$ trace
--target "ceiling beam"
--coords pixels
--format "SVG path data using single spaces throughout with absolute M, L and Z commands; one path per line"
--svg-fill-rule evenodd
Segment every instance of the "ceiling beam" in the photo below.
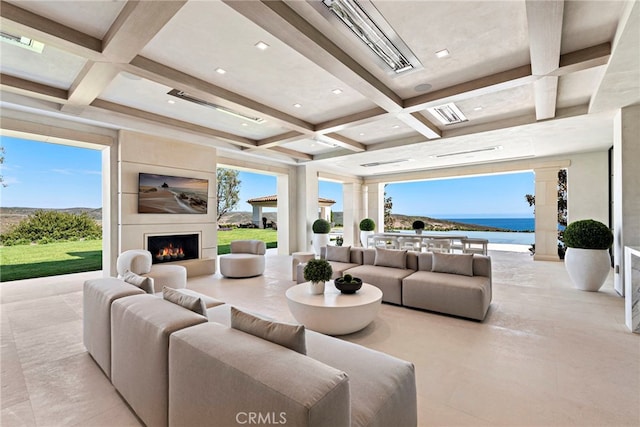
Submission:
M 321 139 L 325 140 L 338 146 L 346 149 L 352 152 L 361 152 L 366 150 L 366 146 L 354 140 L 338 134 L 336 133 L 330 133 L 322 135 Z
M 295 142 L 300 140 L 310 138 L 306 134 L 294 131 L 290 131 L 283 134 L 277 135 L 257 141 L 257 146 L 261 148 L 268 148 L 291 142 Z
M 558 77 L 546 75 L 559 68 L 564 4 L 563 0 L 550 1 L 526 0 L 526 7 L 532 75 L 537 76 L 547 76 L 534 83 L 536 114 L 538 120 L 553 118 L 555 114 L 555 108 L 557 97 Z
M 75 114 L 79 114 L 98 97 L 117 75 L 120 71 L 120 68 L 111 63 L 87 61 L 85 65 L 77 77 L 69 90 L 69 94 L 67 102 L 62 106 L 61 111 Z
M 308 161 L 313 160 L 313 156 L 309 154 L 303 153 L 293 150 L 282 147 L 273 147 L 269 150 L 274 151 L 283 154 L 295 159 Z
M 0 87 L 10 92 L 28 96 L 32 98 L 40 99 L 57 103 L 63 103 L 67 101 L 68 95 L 68 91 L 63 89 L 56 88 L 46 85 L 12 76 L 4 74 L 0 74 Z
M 337 132 L 376 121 L 382 118 L 390 113 L 379 107 L 377 107 L 372 109 L 356 113 L 346 116 L 317 124 L 315 127 L 316 132 L 325 133 Z
M 432 123 L 424 116 L 418 112 L 411 113 L 403 113 L 398 115 L 398 118 L 406 124 L 410 126 L 418 132 L 424 136 L 429 139 L 433 139 L 440 138 L 442 134 L 439 128 Z
M 553 75 L 560 76 L 572 73 L 607 64 L 611 55 L 611 43 L 606 43 L 601 44 L 561 55 L 559 63 L 559 68 L 548 75 Z

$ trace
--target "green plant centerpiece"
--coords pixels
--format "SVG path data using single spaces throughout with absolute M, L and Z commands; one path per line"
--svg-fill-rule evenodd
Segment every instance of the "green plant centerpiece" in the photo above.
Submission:
M 564 231 L 564 242 L 567 248 L 565 255 L 565 266 L 571 280 L 576 288 L 587 291 L 598 291 L 605 281 L 611 269 L 611 260 L 608 250 L 613 244 L 614 238 L 610 229 L 604 223 L 591 219 L 572 221 Z
M 359 225 L 360 233 L 360 240 L 363 247 L 368 248 L 368 239 L 370 235 L 374 234 L 375 226 L 375 222 L 370 218 L 365 218 L 360 221 Z
M 325 282 L 331 280 L 333 273 L 331 265 L 327 260 L 317 258 L 319 259 L 312 259 L 308 261 L 303 270 L 304 279 L 310 283 L 309 290 L 311 294 L 324 294 Z
M 329 243 L 329 235 L 331 228 L 331 224 L 326 220 L 321 218 L 314 221 L 312 225 L 313 237 L 312 243 L 315 254 L 319 256 L 321 253 L 321 248 L 326 247 Z
M 421 234 L 425 227 L 425 223 L 421 220 L 414 220 L 412 224 L 412 228 L 415 230 L 416 234 Z
M 339 290 L 344 294 L 352 294 L 359 290 L 362 286 L 362 280 L 349 274 L 344 274 L 343 276 L 334 280 L 335 287 Z

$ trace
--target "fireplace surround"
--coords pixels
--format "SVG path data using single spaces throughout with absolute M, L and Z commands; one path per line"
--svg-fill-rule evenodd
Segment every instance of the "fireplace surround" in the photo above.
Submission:
M 152 263 L 155 264 L 170 262 L 181 261 L 200 258 L 200 235 L 197 233 L 189 234 L 153 235 L 147 235 L 147 250 L 152 254 Z

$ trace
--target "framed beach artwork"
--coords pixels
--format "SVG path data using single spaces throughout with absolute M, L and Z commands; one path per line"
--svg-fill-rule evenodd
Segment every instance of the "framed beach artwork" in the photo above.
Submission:
M 193 214 L 207 214 L 208 189 L 208 179 L 181 177 L 155 174 L 139 173 L 138 212 L 143 213 Z

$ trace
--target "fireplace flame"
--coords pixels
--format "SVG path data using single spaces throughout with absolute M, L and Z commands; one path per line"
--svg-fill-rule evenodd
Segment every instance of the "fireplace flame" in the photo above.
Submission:
M 172 243 L 169 245 L 159 249 L 155 256 L 159 260 L 179 259 L 185 257 L 184 252 L 182 246 L 174 247 Z

